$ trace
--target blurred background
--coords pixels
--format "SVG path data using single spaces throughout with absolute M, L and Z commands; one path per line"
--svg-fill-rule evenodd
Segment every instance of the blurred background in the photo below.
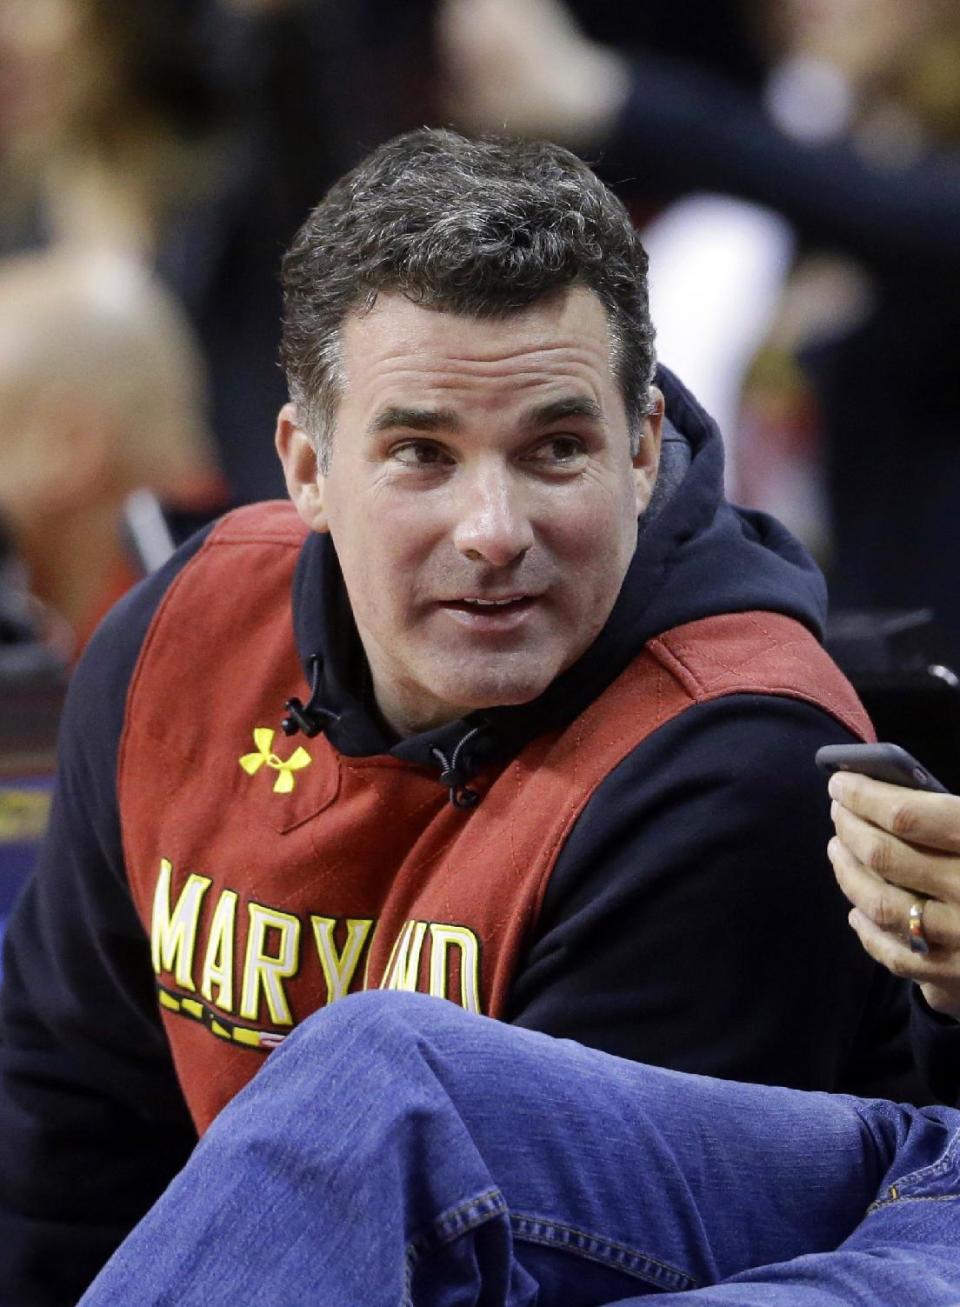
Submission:
M 0 915 L 4 905 L 4 869 L 25 865 L 42 824 L 57 712 L 70 667 L 105 608 L 194 528 L 231 506 L 284 493 L 270 437 L 285 391 L 278 365 L 280 253 L 326 186 L 380 140 L 423 123 L 555 138 L 590 160 L 627 203 L 648 244 L 659 353 L 718 419 L 727 439 L 729 497 L 779 515 L 812 549 L 831 580 L 835 648 L 872 705 L 916 721 L 918 703 L 944 736 L 960 667 L 960 609 L 953 584 L 960 543 L 960 4 L 948 0 L 581 0 L 0 0 L 0 771 Z

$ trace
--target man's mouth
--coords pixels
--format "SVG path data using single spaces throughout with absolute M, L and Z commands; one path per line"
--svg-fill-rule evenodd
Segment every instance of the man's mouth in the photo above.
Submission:
M 498 597 L 464 596 L 459 598 L 443 601 L 443 606 L 466 612 L 487 613 L 515 610 L 530 606 L 534 601 L 534 596 L 523 594 Z
M 538 601 L 539 595 L 522 593 L 506 595 L 467 595 L 441 601 L 438 606 L 450 619 L 466 628 L 476 636 L 505 637 L 524 628 L 528 617 Z

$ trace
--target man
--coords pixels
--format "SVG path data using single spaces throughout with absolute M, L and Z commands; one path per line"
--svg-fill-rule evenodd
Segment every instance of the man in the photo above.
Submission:
M 5 1277 L 30 1301 L 70 1300 L 183 1162 L 197 1136 L 304 1016 L 357 988 L 420 989 L 475 1010 L 634 1058 L 736 1078 L 908 1095 L 902 996 L 853 939 L 823 856 L 828 816 L 813 750 L 869 732 L 856 698 L 817 644 L 824 587 L 807 555 L 776 524 L 723 502 L 720 435 L 693 399 L 665 369 L 656 386 L 642 249 L 623 208 L 581 162 L 555 146 L 482 142 L 425 130 L 384 145 L 328 193 L 285 257 L 285 360 L 292 402 L 280 411 L 276 441 L 293 504 L 242 509 L 196 539 L 109 618 L 76 675 L 64 723 L 60 785 L 44 861 L 8 935 L 0 1135 Z

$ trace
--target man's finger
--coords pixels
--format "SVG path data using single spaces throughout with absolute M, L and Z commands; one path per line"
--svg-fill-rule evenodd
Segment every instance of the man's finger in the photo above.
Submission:
M 934 850 L 960 855 L 960 796 L 937 794 L 911 790 L 850 772 L 837 772 L 830 779 L 828 788 L 831 796 L 846 809 L 902 840 Z
M 830 841 L 827 851 L 840 887 L 850 903 L 881 930 L 896 933 L 905 928 L 911 900 L 904 891 L 891 885 L 863 863 L 842 839 L 838 837 Z
M 947 954 L 946 959 L 912 953 L 907 946 L 894 936 L 878 927 L 855 908 L 850 911 L 848 919 L 866 952 L 895 975 L 919 984 L 929 1007 L 945 1015 L 960 1019 L 960 975 L 951 973 L 951 967 L 956 968 L 955 954 Z
M 918 895 L 892 885 L 860 862 L 838 837 L 828 844 L 828 852 L 839 887 L 853 907 L 879 930 L 891 935 L 908 949 L 908 926 L 910 909 L 918 900 Z M 960 906 L 931 899 L 925 899 L 922 921 L 924 935 L 931 948 L 951 952 L 957 956 L 957 965 L 960 970 Z
M 830 811 L 838 836 L 859 862 L 885 880 L 911 891 L 948 901 L 960 898 L 960 858 L 929 848 L 916 846 L 863 818 L 835 800 Z
M 882 928 L 856 907 L 849 912 L 848 921 L 857 934 L 864 948 L 872 957 L 897 976 L 917 982 L 932 980 L 936 964 L 929 955 L 913 953 L 905 942 L 889 931 Z

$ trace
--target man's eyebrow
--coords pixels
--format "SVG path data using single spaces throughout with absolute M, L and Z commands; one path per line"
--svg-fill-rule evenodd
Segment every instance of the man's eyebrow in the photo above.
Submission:
M 377 414 L 368 427 L 368 431 L 370 435 L 399 428 L 418 431 L 431 432 L 442 430 L 456 431 L 460 426 L 460 419 L 454 411 L 443 409 L 426 409 L 402 406 L 390 406 Z
M 581 417 L 597 421 L 603 421 L 603 412 L 599 404 L 589 396 L 568 396 L 538 405 L 526 412 L 525 420 L 529 426 L 543 426 L 570 418 Z

